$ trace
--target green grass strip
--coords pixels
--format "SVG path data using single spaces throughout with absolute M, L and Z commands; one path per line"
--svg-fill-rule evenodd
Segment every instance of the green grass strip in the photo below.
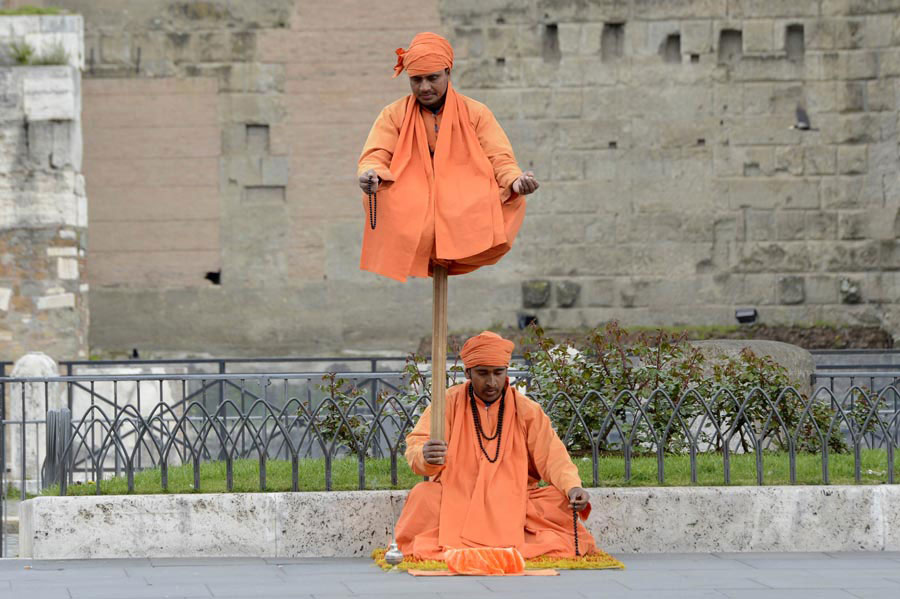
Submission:
M 629 481 L 624 480 L 625 465 L 622 456 L 602 456 L 598 462 L 599 487 L 691 486 L 689 456 L 666 456 L 664 460 L 665 481 L 661 485 L 657 479 L 657 461 L 655 457 L 637 457 L 632 459 L 632 475 Z M 169 467 L 168 490 L 162 491 L 160 469 L 146 470 L 135 474 L 135 494 L 184 493 L 226 493 L 226 467 L 224 462 L 203 462 L 200 467 L 200 491 L 193 490 L 193 466 L 189 465 Z M 408 489 L 423 479 L 411 471 L 403 458 L 398 461 L 398 484 L 392 487 L 390 477 L 390 463 L 388 459 L 366 459 L 366 489 Z M 888 469 L 886 450 L 862 450 L 861 455 L 861 484 L 886 484 Z M 324 459 L 300 459 L 299 464 L 299 486 L 301 491 L 325 491 Z M 772 452 L 763 454 L 764 485 L 790 485 L 788 455 Z M 697 457 L 698 486 L 724 485 L 723 456 L 716 454 L 702 454 Z M 234 492 L 259 492 L 259 461 L 250 459 L 234 461 Z M 332 490 L 356 490 L 358 486 L 358 462 L 354 457 L 333 460 Z M 735 486 L 757 485 L 756 463 L 754 454 L 731 455 L 731 484 Z M 289 461 L 269 460 L 266 464 L 266 491 L 291 491 L 291 466 Z M 797 454 L 797 484 L 823 484 L 821 454 Z M 829 455 L 830 484 L 855 484 L 853 454 Z M 122 476 L 102 481 L 101 492 L 105 495 L 127 494 L 127 479 Z M 592 486 L 591 459 L 575 458 L 585 486 Z M 68 495 L 87 495 L 96 493 L 96 485 L 89 483 L 69 485 Z M 900 482 L 900 459 L 895 455 L 894 471 L 896 481 Z M 44 490 L 44 495 L 59 495 L 58 486 Z
M 57 7 L 39 7 L 28 5 L 17 8 L 9 9 L 0 9 L 0 16 L 10 16 L 51 15 L 58 15 L 62 13 L 62 9 Z

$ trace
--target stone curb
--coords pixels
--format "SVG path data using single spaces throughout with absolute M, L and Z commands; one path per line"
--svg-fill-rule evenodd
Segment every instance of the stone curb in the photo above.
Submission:
M 390 541 L 392 524 L 405 502 L 406 491 L 356 491 L 348 492 L 39 497 L 20 505 L 20 556 L 41 559 L 139 557 L 362 557 Z M 900 485 L 894 486 L 697 487 L 591 488 L 593 511 L 587 525 L 602 548 L 613 553 L 791 551 L 900 551 Z

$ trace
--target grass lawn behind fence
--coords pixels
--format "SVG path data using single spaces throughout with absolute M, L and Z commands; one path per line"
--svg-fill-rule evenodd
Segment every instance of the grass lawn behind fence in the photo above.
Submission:
M 658 486 L 656 457 L 638 457 L 632 459 L 632 479 L 624 482 L 624 459 L 618 455 L 599 459 L 599 487 L 633 487 Z M 224 462 L 205 462 L 200 465 L 200 491 L 193 490 L 193 466 L 187 465 L 168 468 L 168 493 L 213 493 L 226 492 L 226 470 Z M 366 489 L 407 489 L 423 479 L 411 471 L 401 457 L 398 461 L 398 486 L 390 485 L 390 463 L 388 459 L 366 459 Z M 861 455 L 861 484 L 887 484 L 887 455 L 885 450 L 862 450 Z M 299 485 L 301 491 L 325 491 L 324 459 L 300 459 L 299 464 Z M 259 492 L 259 461 L 248 459 L 234 461 L 234 492 Z M 358 486 L 358 462 L 354 457 L 333 460 L 332 490 L 356 490 Z M 790 485 L 788 457 L 786 453 L 765 453 L 763 459 L 765 485 Z M 723 485 L 724 481 L 722 455 L 702 454 L 697 457 L 698 485 Z M 755 456 L 751 454 L 731 455 L 731 485 L 757 485 Z M 291 465 L 289 461 L 271 460 L 266 463 L 266 491 L 291 491 Z M 822 459 L 820 454 L 798 454 L 796 462 L 798 484 L 822 484 Z M 688 456 L 665 456 L 665 486 L 690 486 L 690 464 Z M 829 455 L 830 484 L 855 484 L 853 454 Z M 162 494 L 160 469 L 135 473 L 135 494 Z M 101 482 L 101 494 L 127 494 L 127 478 L 117 477 Z M 575 459 L 585 486 L 592 486 L 591 459 Z M 68 495 L 87 495 L 96 493 L 95 484 L 72 484 L 68 488 Z M 900 482 L 900 460 L 895 456 L 894 470 L 896 481 Z M 44 490 L 44 495 L 59 495 L 58 486 Z

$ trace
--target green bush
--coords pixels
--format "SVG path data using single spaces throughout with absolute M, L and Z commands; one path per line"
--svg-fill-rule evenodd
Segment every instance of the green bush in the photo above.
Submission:
M 542 403 L 559 434 L 567 440 L 571 451 L 578 456 L 592 453 L 592 437 L 601 452 L 647 453 L 660 449 L 668 453 L 686 453 L 693 447 L 720 452 L 727 441 L 747 452 L 758 448 L 788 450 L 793 443 L 796 451 L 822 451 L 823 440 L 829 451 L 845 452 L 849 449 L 840 430 L 843 423 L 861 434 L 875 432 L 877 422 L 869 416 L 884 402 L 871 397 L 863 390 L 856 390 L 845 413 L 828 401 L 811 401 L 796 381 L 790 381 L 786 369 L 767 356 L 758 356 L 746 348 L 739 355 L 708 358 L 682 336 L 660 331 L 633 336 L 613 322 L 588 332 L 581 343 L 555 341 L 539 327 L 532 327 L 530 342 L 536 349 L 526 353 L 532 376 L 532 395 Z M 577 418 L 575 406 L 579 406 L 582 419 Z

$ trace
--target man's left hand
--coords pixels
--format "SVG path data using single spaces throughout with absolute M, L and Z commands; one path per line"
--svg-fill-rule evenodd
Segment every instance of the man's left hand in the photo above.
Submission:
M 515 180 L 512 185 L 512 190 L 521 195 L 527 195 L 532 193 L 539 188 L 539 183 L 534 177 L 534 173 L 531 171 L 526 171 Z
M 570 502 L 570 506 L 580 513 L 587 505 L 589 501 L 589 495 L 587 491 L 580 487 L 573 487 L 568 493 L 568 497 Z

